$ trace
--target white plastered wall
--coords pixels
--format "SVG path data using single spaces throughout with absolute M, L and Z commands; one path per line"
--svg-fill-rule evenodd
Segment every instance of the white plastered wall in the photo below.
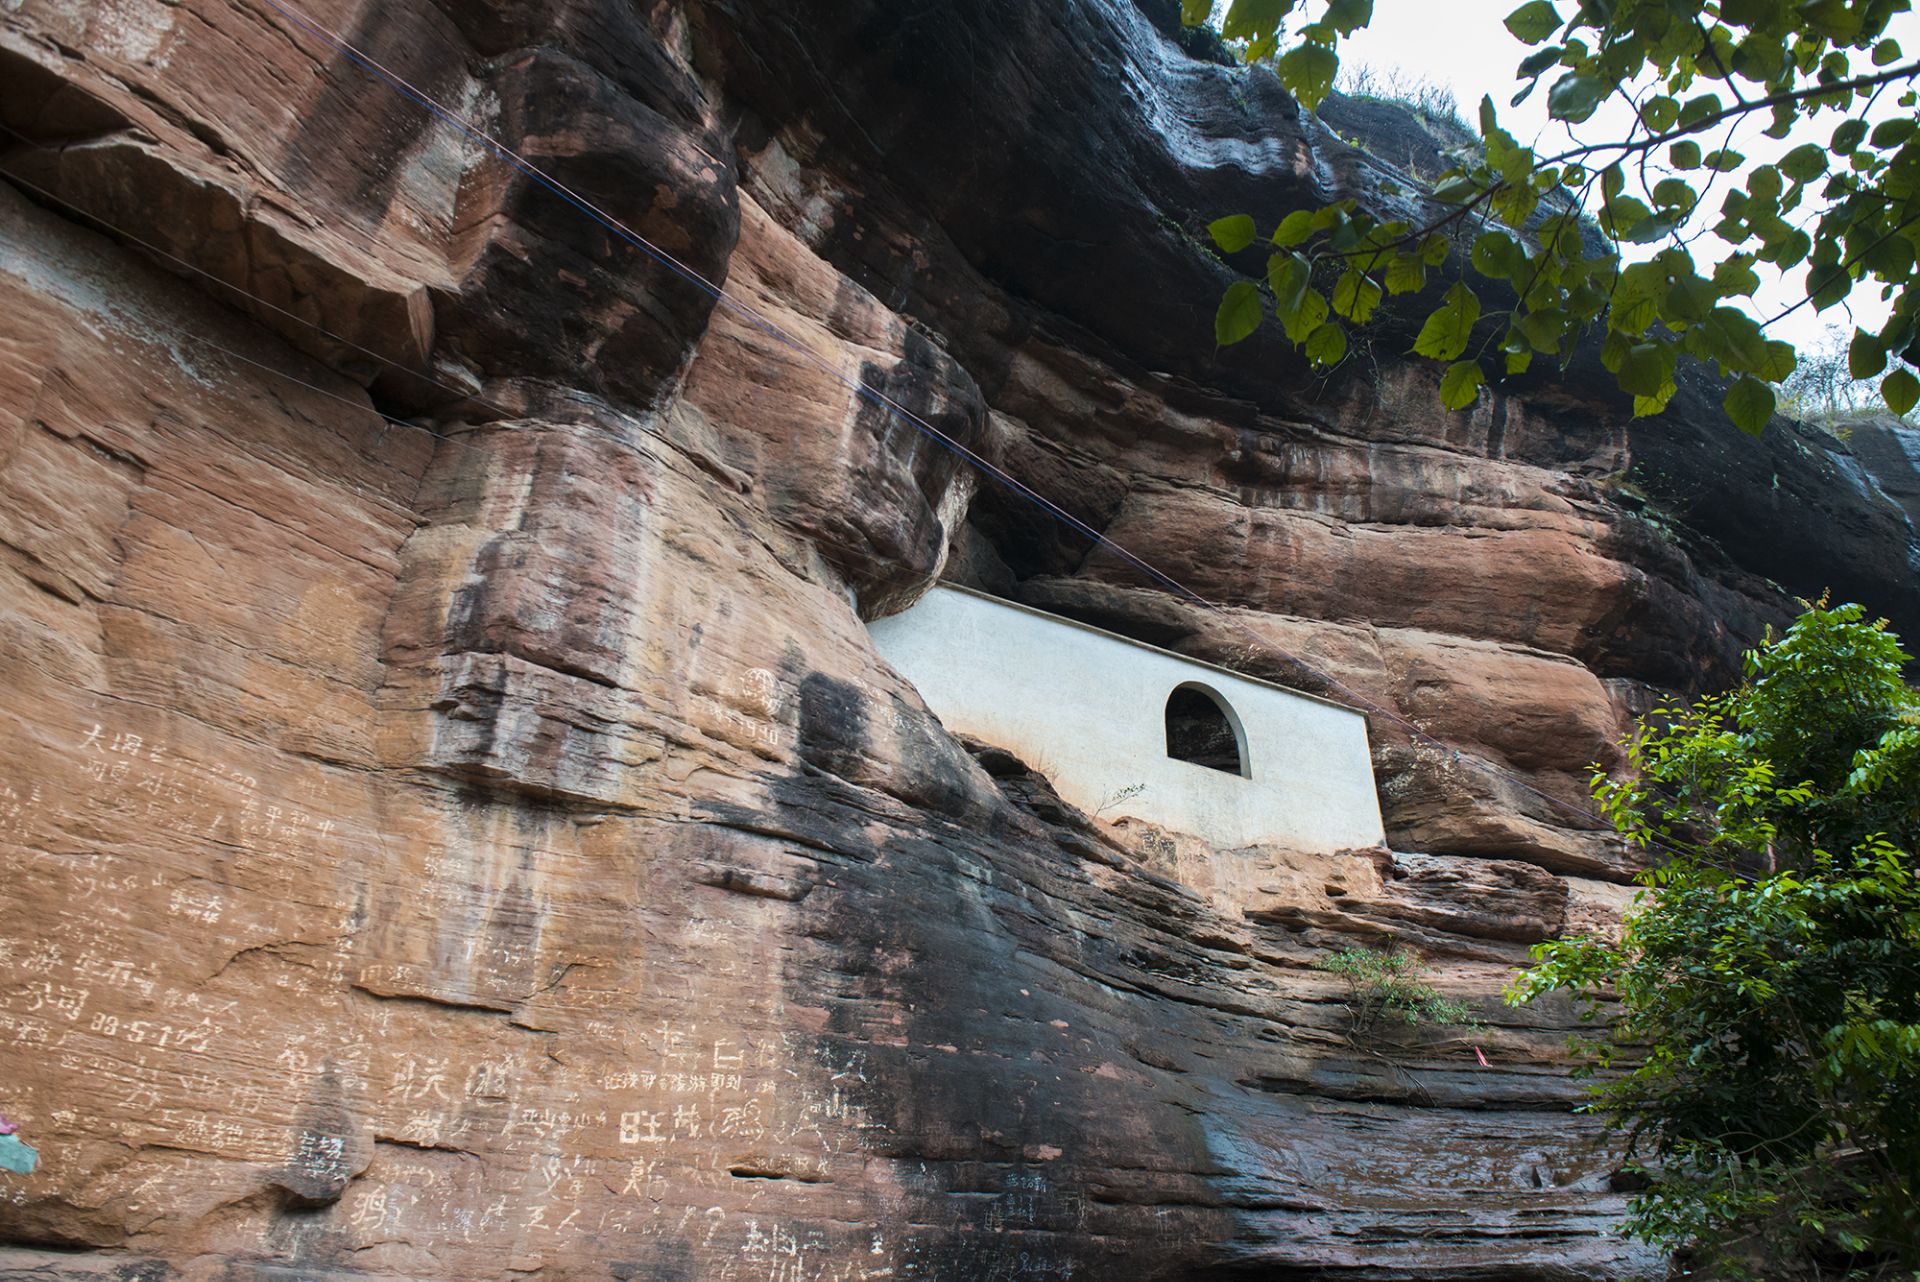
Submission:
M 1385 844 L 1363 716 L 1354 710 L 965 589 L 942 585 L 931 590 L 909 610 L 870 625 L 877 647 L 949 729 L 1005 748 L 1046 774 L 1065 800 L 1105 818 L 1128 815 L 1229 848 L 1268 842 L 1315 851 Z M 1164 714 L 1169 693 L 1182 684 L 1200 684 L 1230 707 L 1244 731 L 1249 779 L 1166 756 Z

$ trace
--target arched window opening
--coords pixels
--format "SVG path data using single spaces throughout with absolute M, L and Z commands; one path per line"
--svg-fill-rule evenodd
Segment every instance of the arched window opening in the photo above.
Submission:
M 1175 689 L 1168 698 L 1165 711 L 1167 756 L 1243 777 L 1250 777 L 1242 729 L 1230 707 L 1216 694 L 1202 685 L 1184 684 Z

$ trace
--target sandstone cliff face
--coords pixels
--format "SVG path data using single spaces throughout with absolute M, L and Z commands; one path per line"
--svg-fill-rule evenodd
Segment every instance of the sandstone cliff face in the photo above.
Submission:
M 1205 323 L 1225 271 L 1194 235 L 1216 213 L 1374 188 L 1382 163 L 1339 142 L 1260 79 L 1183 55 L 1159 5 L 604 4 L 600 0 L 302 7 L 777 324 L 798 348 L 623 242 L 261 3 L 23 0 L 0 11 L 0 116 L 9 129 L 0 215 L 0 855 L 0 1108 L 40 1152 L 33 1175 L 0 1174 L 0 1270 L 21 1277 L 766 1279 L 1593 1278 L 1652 1275 L 1660 1265 L 1608 1233 L 1621 1201 L 1564 1071 L 1565 1008 L 1503 1009 L 1496 996 L 1529 943 L 1617 915 L 1630 860 L 1560 806 L 1653 693 L 1720 679 L 1741 643 L 1828 583 L 1919 632 L 1912 436 L 1879 427 L 1850 445 L 1779 422 L 1759 445 L 1733 439 L 1691 387 L 1670 419 L 1633 425 L 1582 369 L 1445 416 L 1391 343 L 1326 384 L 1256 342 L 1217 359 Z M 1320 693 L 1336 682 L 1453 745 L 1443 752 L 1376 718 L 1375 761 L 1393 851 L 1224 850 L 1071 812 L 1019 761 L 951 738 L 868 644 L 862 620 L 901 606 L 941 573 Z M 1394 938 L 1423 950 L 1488 1027 L 1351 1044 L 1339 985 L 1310 964 L 1347 943 Z M 1226 608 L 1200 612 L 1038 515 L 851 391 L 836 373 L 875 386 Z

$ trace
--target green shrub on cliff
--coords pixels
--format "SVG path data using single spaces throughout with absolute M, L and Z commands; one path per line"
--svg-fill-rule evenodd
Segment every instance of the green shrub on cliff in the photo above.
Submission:
M 1339 950 L 1313 963 L 1316 969 L 1342 977 L 1348 986 L 1349 1037 L 1355 1045 L 1372 1045 L 1382 1019 L 1414 1025 L 1478 1026 L 1467 1003 L 1446 997 L 1424 978 L 1429 968 L 1419 956 L 1397 947 L 1386 951 L 1360 946 Z
M 1629 745 L 1634 776 L 1623 783 L 1596 776 L 1595 794 L 1622 832 L 1657 855 L 1617 942 L 1577 937 L 1542 945 L 1509 996 L 1515 1002 L 1562 990 L 1581 1003 L 1584 1018 L 1608 1023 L 1590 1106 L 1615 1125 L 1648 1185 L 1632 1201 L 1628 1231 L 1734 1274 L 1765 1261 L 1763 1276 L 1911 1277 L 1920 1267 L 1920 894 L 1914 856 L 1920 848 L 1920 701 L 1902 679 L 1897 637 L 1852 605 L 1811 609 L 1781 638 L 1746 656 L 1746 684 L 1727 694 L 1655 711 Z

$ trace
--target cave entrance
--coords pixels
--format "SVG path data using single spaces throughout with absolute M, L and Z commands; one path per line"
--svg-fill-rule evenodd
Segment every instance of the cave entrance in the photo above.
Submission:
M 1251 777 L 1246 755 L 1244 730 L 1230 705 L 1216 692 L 1199 683 L 1182 683 L 1171 692 L 1165 707 L 1166 748 L 1168 757 L 1247 778 Z

